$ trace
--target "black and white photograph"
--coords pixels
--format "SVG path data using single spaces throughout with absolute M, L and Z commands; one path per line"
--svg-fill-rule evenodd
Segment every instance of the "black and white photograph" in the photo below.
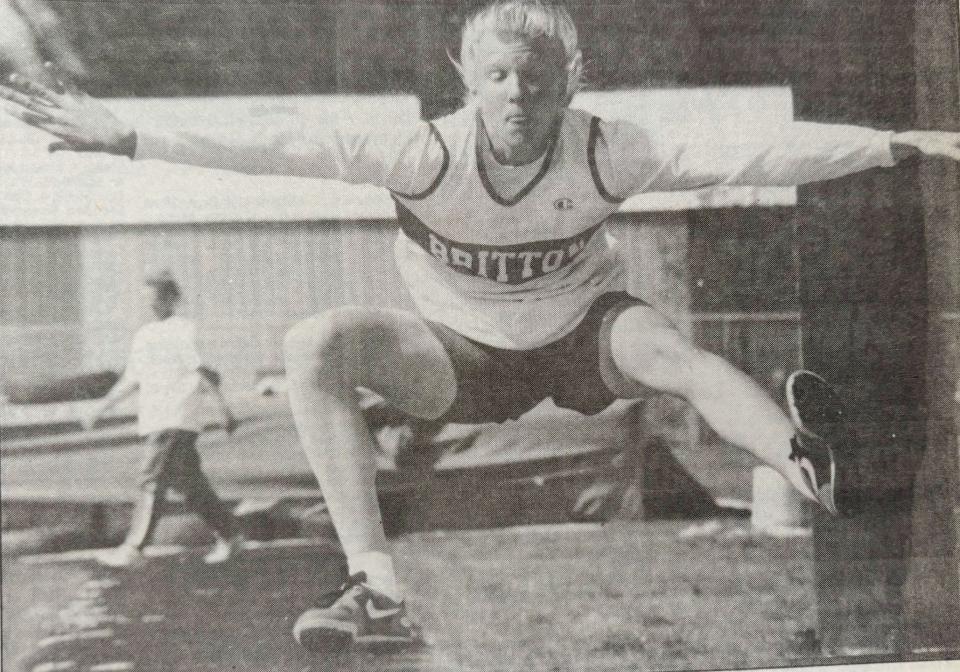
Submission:
M 947 0 L 0 0 L 0 494 L 2 498 L 2 669 L 14 672 L 477 672 L 672 671 L 909 664 L 916 672 L 960 668 L 960 6 Z

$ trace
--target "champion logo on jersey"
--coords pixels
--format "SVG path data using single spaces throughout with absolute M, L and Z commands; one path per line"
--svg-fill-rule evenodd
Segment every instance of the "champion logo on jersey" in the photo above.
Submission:
M 553 202 L 555 209 L 562 211 L 568 211 L 574 209 L 574 202 L 569 198 L 560 198 Z

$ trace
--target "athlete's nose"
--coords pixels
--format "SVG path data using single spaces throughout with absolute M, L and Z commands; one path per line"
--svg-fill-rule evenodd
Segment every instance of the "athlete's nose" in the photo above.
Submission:
M 509 98 L 511 102 L 519 102 L 524 96 L 524 87 L 520 77 L 517 73 L 510 73 L 506 79 L 506 84 Z

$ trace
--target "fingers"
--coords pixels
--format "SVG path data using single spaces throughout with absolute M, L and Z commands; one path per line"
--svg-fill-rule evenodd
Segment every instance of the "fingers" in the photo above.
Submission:
M 19 105 L 3 104 L 0 108 L 5 112 L 16 119 L 31 126 L 40 127 L 45 124 L 52 122 L 52 118 L 42 112 L 35 112 Z
M 8 78 L 10 85 L 22 93 L 45 100 L 51 105 L 56 105 L 63 97 L 53 90 L 21 75 L 15 73 Z
M 942 156 L 956 161 L 960 161 L 960 134 L 952 133 L 941 133 L 932 137 L 927 153 Z
M 60 140 L 50 143 L 48 146 L 48 152 L 52 154 L 61 151 L 78 151 L 76 147 L 69 142 L 65 140 Z
M 30 109 L 34 106 L 35 102 L 31 97 L 8 87 L 0 85 L 0 98 L 7 100 L 25 108 Z
M 26 123 L 33 125 L 45 121 L 62 120 L 59 108 L 55 108 L 37 99 L 4 86 L 0 85 L 0 99 L 8 101 L 14 105 L 4 105 L 4 107 L 8 113 Z
M 9 114 L 22 122 L 32 126 L 39 127 L 52 121 L 51 118 L 41 113 L 38 113 L 22 108 L 4 105 L 2 109 Z

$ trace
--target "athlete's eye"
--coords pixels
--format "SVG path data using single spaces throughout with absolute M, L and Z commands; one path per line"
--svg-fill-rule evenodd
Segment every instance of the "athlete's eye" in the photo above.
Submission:
M 489 72 L 488 77 L 493 81 L 503 81 L 507 76 L 505 70 L 496 69 Z

